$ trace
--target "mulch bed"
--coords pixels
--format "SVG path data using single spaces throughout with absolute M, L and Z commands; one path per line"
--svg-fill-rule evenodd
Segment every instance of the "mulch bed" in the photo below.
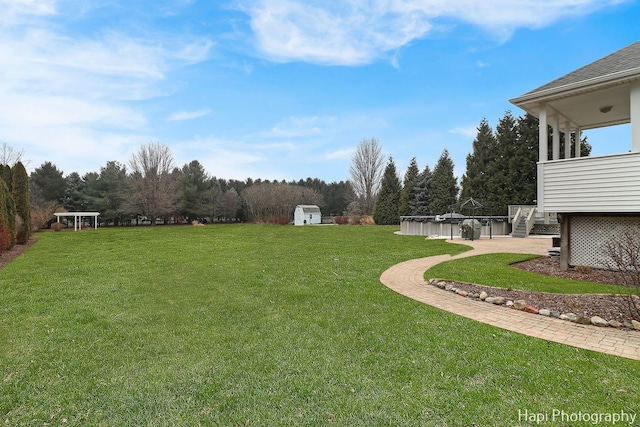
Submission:
M 587 317 L 598 316 L 606 320 L 616 320 L 622 323 L 629 322 L 633 319 L 639 320 L 640 310 L 640 301 L 637 297 L 631 298 L 627 295 L 577 294 L 562 294 L 533 292 L 489 287 L 465 283 L 456 282 L 454 287 L 472 293 L 478 293 L 485 291 L 490 296 L 502 296 L 509 300 L 523 300 L 538 309 L 556 310 L 562 313 L 573 313 L 577 315 Z M 560 269 L 558 258 L 541 257 L 514 264 L 513 267 L 532 272 L 577 280 L 602 283 L 619 284 L 614 272 L 596 269 L 588 270 L 577 270 L 573 268 L 565 271 Z

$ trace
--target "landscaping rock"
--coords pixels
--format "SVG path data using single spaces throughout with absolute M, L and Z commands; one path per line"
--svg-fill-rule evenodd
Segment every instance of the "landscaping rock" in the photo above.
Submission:
M 501 305 L 505 304 L 506 300 L 504 297 L 499 296 L 497 297 L 487 297 L 485 298 L 485 302 L 491 303 L 497 305 Z
M 640 330 L 640 322 L 639 322 L 635 320 L 631 320 L 631 323 L 634 329 L 639 330 Z
M 540 309 L 538 314 L 549 317 L 551 316 L 551 310 L 547 309 Z
M 573 313 L 564 313 L 560 315 L 559 318 L 563 320 L 567 320 L 572 322 L 576 322 L 579 316 Z
M 550 313 L 551 317 L 558 318 L 560 318 L 560 312 L 556 310 L 550 310 Z
M 463 297 L 467 297 L 468 296 L 468 292 L 462 290 L 458 290 L 457 294 Z
M 479 294 L 479 298 L 482 300 L 485 300 L 487 298 L 488 294 L 484 291 L 483 291 Z
M 529 305 L 527 305 L 524 307 L 524 311 L 530 313 L 534 314 L 538 314 L 539 310 L 533 306 Z
M 604 327 L 608 326 L 608 322 L 600 317 L 598 316 L 592 316 L 590 319 L 591 324 L 598 326 Z
M 622 327 L 624 325 L 622 323 L 616 320 L 611 320 L 609 321 L 608 322 L 609 326 L 613 327 L 618 328 Z
M 505 306 L 510 307 L 512 307 L 514 304 L 515 303 L 511 300 L 507 300 L 507 303 L 506 301 Z
M 450 283 L 448 283 L 446 284 L 444 289 L 448 291 L 452 290 L 454 288 L 452 284 Z
M 527 304 L 525 300 L 515 300 L 514 303 L 514 308 L 520 310 L 524 310 L 524 309 Z
M 576 323 L 588 325 L 589 324 L 591 324 L 591 319 L 590 317 L 582 316 L 578 316 Z
M 633 323 L 632 325 L 630 322 L 625 321 L 624 324 L 623 322 L 624 327 L 631 329 L 634 329 Z

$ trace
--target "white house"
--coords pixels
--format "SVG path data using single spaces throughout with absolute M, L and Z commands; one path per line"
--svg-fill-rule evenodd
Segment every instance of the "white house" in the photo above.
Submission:
M 295 207 L 294 216 L 294 225 L 298 225 L 321 224 L 321 212 L 319 207 L 315 205 L 299 205 Z
M 540 119 L 539 160 L 537 166 L 537 209 L 546 213 L 557 213 L 561 224 L 561 266 L 565 269 L 572 265 L 602 266 L 605 255 L 601 246 L 610 238 L 621 230 L 640 225 L 640 40 L 624 48 L 514 99 L 512 103 Z M 631 123 L 629 150 L 621 153 L 580 158 L 579 142 L 581 130 Z M 564 133 L 565 142 L 569 142 L 572 132 L 578 142 L 572 153 L 570 143 L 565 143 L 564 153 L 560 153 L 560 133 Z M 548 152 L 548 125 L 552 128 L 552 151 Z

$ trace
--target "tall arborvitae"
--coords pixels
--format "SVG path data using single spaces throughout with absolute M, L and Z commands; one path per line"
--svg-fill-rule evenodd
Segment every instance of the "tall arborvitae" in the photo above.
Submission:
M 20 220 L 16 232 L 16 243 L 21 244 L 26 244 L 31 236 L 31 214 L 29 194 L 29 187 L 28 176 L 26 170 L 21 162 L 17 162 L 12 169 L 12 194 L 15 205 L 15 212 Z
M 373 218 L 376 224 L 381 225 L 390 225 L 399 224 L 400 221 L 399 208 L 401 189 L 401 183 L 398 177 L 395 165 L 392 158 L 390 157 L 382 178 L 381 185 L 376 201 L 373 213 Z
M 415 193 L 414 198 L 410 203 L 411 211 L 411 215 L 420 216 L 426 216 L 431 214 L 430 205 L 433 200 L 433 193 L 432 184 L 433 180 L 431 171 L 428 165 L 426 165 L 423 171 L 419 175 L 416 180 L 415 187 Z
M 13 207 L 13 199 L 5 182 L 4 179 L 0 179 L 0 252 L 6 250 L 10 249 L 13 247 L 15 240 L 11 225 L 9 219 L 13 217 L 14 219 L 16 214 L 12 214 L 10 207 Z
M 449 155 L 448 150 L 445 149 L 434 168 L 432 181 L 433 199 L 430 205 L 430 211 L 434 214 L 442 214 L 449 211 L 450 206 L 455 205 L 457 201 L 457 197 L 459 189 L 457 185 L 457 180 L 454 174 L 454 165 Z
M 462 176 L 461 183 L 461 199 L 466 200 L 473 198 L 483 203 L 487 200 L 488 190 L 488 177 L 487 173 L 490 165 L 494 159 L 496 154 L 496 143 L 494 135 L 487 120 L 483 119 L 477 129 L 478 132 L 472 146 L 473 152 L 467 155 L 466 162 L 466 173 Z
M 400 198 L 399 215 L 402 216 L 407 216 L 412 215 L 411 203 L 415 198 L 416 191 L 415 186 L 417 180 L 420 172 L 419 171 L 416 158 L 414 156 L 410 162 L 404 177 L 404 182 Z
M 12 168 L 8 165 L 0 165 L 0 178 L 2 178 L 5 182 L 9 190 L 10 191 L 11 191 L 12 185 Z

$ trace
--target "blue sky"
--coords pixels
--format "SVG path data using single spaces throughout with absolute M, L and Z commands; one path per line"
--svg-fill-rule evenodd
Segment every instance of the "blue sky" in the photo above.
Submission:
M 444 148 L 448 149 L 460 177 L 480 120 L 487 118 L 493 128 L 508 109 L 517 117 L 524 113 L 507 101 L 639 39 L 640 5 L 637 1 L 609 0 L 381 0 L 157 0 L 153 1 L 89 0 L 0 0 L 0 142 L 23 152 L 29 172 L 49 160 L 65 173 L 98 171 L 110 159 L 125 163 L 142 144 L 157 142 L 170 145 L 177 167 L 198 159 L 210 175 L 230 179 L 282 179 L 319 178 L 328 182 L 348 179 L 352 152 L 361 139 L 375 137 L 380 141 L 385 155 L 393 157 L 400 174 L 414 155 L 421 169 L 427 164 L 433 167 Z M 629 127 L 586 132 L 595 155 L 627 151 L 630 147 Z

